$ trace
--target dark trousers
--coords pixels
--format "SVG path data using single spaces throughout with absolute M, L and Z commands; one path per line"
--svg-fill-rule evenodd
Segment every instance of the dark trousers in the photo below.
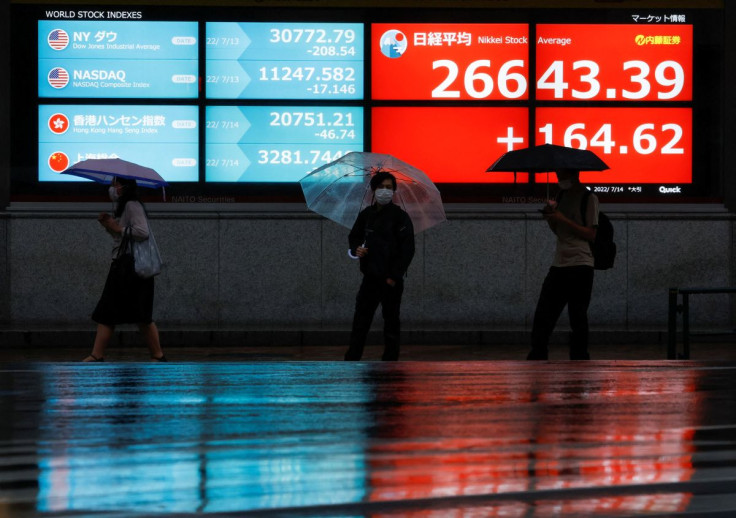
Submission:
M 361 359 L 367 336 L 376 310 L 379 304 L 381 305 L 384 324 L 384 351 L 381 360 L 388 361 L 395 361 L 399 359 L 400 337 L 400 305 L 403 292 L 403 281 L 399 279 L 393 287 L 388 285 L 385 278 L 379 278 L 364 276 L 357 296 L 349 348 L 345 355 L 345 360 L 351 360 L 356 361 Z
M 532 333 L 532 349 L 527 358 L 531 360 L 546 360 L 548 356 L 548 341 L 563 309 L 567 305 L 571 329 L 570 348 L 570 360 L 585 360 L 590 359 L 588 351 L 588 335 L 589 331 L 587 313 L 590 301 L 593 283 L 594 269 L 588 266 L 574 266 L 572 267 L 551 267 L 544 281 L 535 312 Z

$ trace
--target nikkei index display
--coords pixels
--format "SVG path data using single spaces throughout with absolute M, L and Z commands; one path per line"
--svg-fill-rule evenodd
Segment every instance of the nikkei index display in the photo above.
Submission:
M 372 150 L 398 156 L 424 170 L 436 182 L 453 184 L 468 183 L 508 183 L 510 175 L 485 173 L 486 168 L 505 152 L 546 143 L 593 150 L 611 167 L 604 172 L 583 172 L 582 181 L 599 185 L 620 185 L 616 192 L 642 192 L 631 188 L 645 184 L 688 185 L 693 183 L 693 25 L 685 23 L 643 24 L 407 23 L 381 23 L 371 25 L 371 94 Z

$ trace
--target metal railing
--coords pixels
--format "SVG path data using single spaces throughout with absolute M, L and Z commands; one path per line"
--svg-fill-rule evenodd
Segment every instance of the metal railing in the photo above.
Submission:
M 736 287 L 719 287 L 711 288 L 699 287 L 695 288 L 669 288 L 668 336 L 667 359 L 690 359 L 690 340 L 691 336 L 714 336 L 730 334 L 736 334 L 736 330 L 719 332 L 705 332 L 694 333 L 690 331 L 690 296 L 698 294 L 731 294 L 736 293 Z M 677 314 L 682 312 L 682 335 L 683 351 L 680 355 L 677 350 Z M 678 296 L 682 295 L 682 303 L 678 305 Z

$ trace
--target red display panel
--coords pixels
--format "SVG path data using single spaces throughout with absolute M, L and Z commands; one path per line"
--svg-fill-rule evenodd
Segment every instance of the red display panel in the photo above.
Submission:
M 509 150 L 528 146 L 528 109 L 524 108 L 400 107 L 380 107 L 372 109 L 372 151 L 390 154 L 424 171 L 436 183 L 502 183 L 514 181 L 513 173 L 485 173 L 486 169 L 500 156 Z
M 693 25 L 572 25 L 542 24 L 536 26 L 536 99 L 541 100 L 692 101 Z
M 373 24 L 371 37 L 372 73 L 372 98 L 379 100 L 494 100 L 528 99 L 528 24 Z
M 688 108 L 540 108 L 536 110 L 536 134 L 537 144 L 550 143 L 594 151 L 611 169 L 599 172 L 582 172 L 581 178 L 582 183 L 605 184 L 688 184 L 692 183 L 692 110 Z

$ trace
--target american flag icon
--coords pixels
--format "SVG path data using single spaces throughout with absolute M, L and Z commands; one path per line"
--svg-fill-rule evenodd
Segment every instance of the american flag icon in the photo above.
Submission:
M 48 77 L 49 84 L 54 88 L 59 89 L 64 88 L 68 84 L 69 80 L 69 74 L 65 69 L 60 67 L 56 67 L 49 72 Z
M 55 29 L 48 34 L 47 40 L 50 47 L 55 50 L 62 50 L 66 48 L 69 41 L 69 37 L 66 31 L 59 29 Z

